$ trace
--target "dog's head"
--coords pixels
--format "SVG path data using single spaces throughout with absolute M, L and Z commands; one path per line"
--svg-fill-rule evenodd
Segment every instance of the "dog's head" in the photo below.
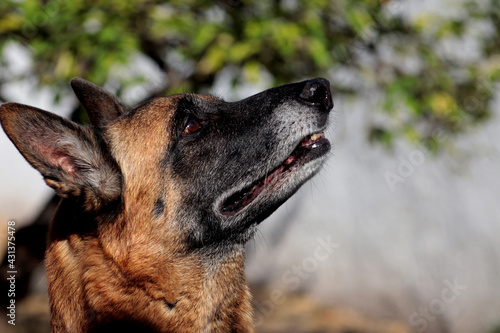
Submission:
M 93 126 L 82 126 L 45 111 L 19 104 L 10 103 L 0 106 L 0 120 L 7 134 L 26 159 L 41 172 L 47 184 L 56 190 L 59 195 L 78 203 L 90 215 L 96 216 L 108 211 L 111 206 L 127 216 L 127 223 L 146 225 L 151 229 L 166 227 L 182 231 L 191 247 L 199 247 L 212 244 L 244 242 L 251 237 L 256 226 L 290 197 L 301 185 L 318 171 L 330 149 L 330 144 L 323 134 L 333 105 L 328 80 L 317 79 L 276 87 L 238 102 L 229 103 L 212 96 L 189 94 L 183 94 L 153 99 L 131 110 L 126 110 L 115 97 L 96 86 L 80 79 L 75 79 L 70 83 L 88 113 Z

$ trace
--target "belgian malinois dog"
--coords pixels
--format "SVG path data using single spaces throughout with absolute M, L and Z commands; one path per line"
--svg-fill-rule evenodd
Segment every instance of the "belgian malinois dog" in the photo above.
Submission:
M 7 103 L 0 106 L 0 121 L 7 135 L 29 163 L 41 173 L 46 183 L 62 197 L 58 210 L 50 226 L 45 261 L 49 290 L 52 332 L 112 332 L 118 329 L 134 329 L 139 332 L 254 332 L 251 298 L 244 276 L 244 245 L 254 234 L 258 225 L 282 204 L 319 170 L 330 150 L 330 144 L 323 134 L 333 105 L 329 81 L 320 78 L 273 88 L 238 102 L 227 102 L 210 95 L 181 94 L 152 99 L 129 111 L 111 94 L 84 80 L 77 78 L 71 81 L 72 88 L 88 113 L 91 125 L 80 125 L 48 112 L 23 104 Z

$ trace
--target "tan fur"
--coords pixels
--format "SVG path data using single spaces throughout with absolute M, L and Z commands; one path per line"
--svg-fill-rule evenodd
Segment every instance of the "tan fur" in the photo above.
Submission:
M 256 226 L 317 172 L 331 146 L 322 134 L 326 126 L 327 116 L 333 105 L 328 81 L 320 78 L 274 88 L 238 103 L 227 103 L 215 97 L 185 94 L 153 99 L 127 112 L 114 96 L 88 82 L 77 78 L 70 83 L 86 110 L 93 126 L 79 125 L 43 110 L 21 104 L 9 103 L 0 106 L 0 121 L 7 135 L 32 166 L 39 170 L 47 184 L 63 198 L 50 226 L 45 260 L 49 289 L 52 332 L 108 332 L 129 330 L 140 332 L 254 332 L 250 294 L 244 276 L 244 244 L 253 236 Z M 275 171 L 269 172 L 269 163 L 275 164 Z M 194 121 L 201 112 L 204 116 Z
M 165 180 L 168 176 L 168 170 L 161 173 L 158 167 L 169 139 L 167 128 L 178 97 L 156 99 L 144 106 L 134 117 L 127 120 L 108 124 L 107 133 L 113 157 L 120 163 L 123 180 L 123 208 L 111 223 L 99 223 L 93 236 L 74 233 L 67 234 L 65 225 L 75 223 L 74 208 L 71 202 L 63 201 L 51 226 L 45 262 L 49 287 L 52 332 L 85 332 L 100 329 L 95 326 L 122 320 L 160 332 L 253 332 L 253 318 L 249 292 L 244 275 L 244 245 L 239 245 L 228 255 L 214 262 L 198 254 L 187 252 L 179 225 L 174 221 L 176 208 L 179 203 L 176 184 Z M 165 218 L 157 222 L 162 224 L 162 228 L 152 228 L 154 221 L 151 208 L 160 193 L 165 200 Z M 10 125 L 16 118 L 11 109 L 3 106 L 3 125 L 8 133 L 16 133 L 17 129 Z M 65 185 L 46 177 L 47 184 L 60 192 Z M 150 132 L 146 139 L 138 134 L 142 131 Z

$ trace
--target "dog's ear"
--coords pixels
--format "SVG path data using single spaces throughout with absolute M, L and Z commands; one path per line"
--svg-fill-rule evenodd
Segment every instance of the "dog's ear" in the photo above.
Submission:
M 125 112 L 125 108 L 120 103 L 115 96 L 101 88 L 87 81 L 80 78 L 73 78 L 70 82 L 71 86 L 79 100 L 86 110 L 92 124 L 99 127 L 104 125 L 117 118 Z
M 55 190 L 62 197 L 75 197 L 84 201 L 82 203 L 87 210 L 97 210 L 104 204 L 117 200 L 121 195 L 121 176 L 118 167 L 110 155 L 106 152 L 106 148 L 99 136 L 92 127 L 79 125 L 49 112 L 25 105 L 13 103 L 8 103 L 0 106 L 0 121 L 7 135 L 28 162 L 42 174 L 46 183 Z

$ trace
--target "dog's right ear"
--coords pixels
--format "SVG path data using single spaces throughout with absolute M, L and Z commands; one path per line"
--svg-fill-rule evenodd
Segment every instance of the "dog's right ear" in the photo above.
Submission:
M 118 166 L 106 151 L 108 149 L 103 144 L 98 135 L 90 126 L 82 126 L 49 112 L 25 105 L 14 103 L 8 103 L 0 106 L 0 121 L 2 126 L 10 139 L 28 162 L 42 174 L 46 183 L 55 190 L 62 197 L 75 197 L 84 201 L 82 203 L 87 210 L 97 210 L 104 204 L 117 200 L 121 195 L 121 176 Z
M 73 78 L 70 82 L 71 86 L 79 100 L 86 110 L 90 120 L 93 125 L 99 127 L 105 125 L 125 113 L 125 109 L 117 99 L 115 96 L 94 84 L 80 78 Z

